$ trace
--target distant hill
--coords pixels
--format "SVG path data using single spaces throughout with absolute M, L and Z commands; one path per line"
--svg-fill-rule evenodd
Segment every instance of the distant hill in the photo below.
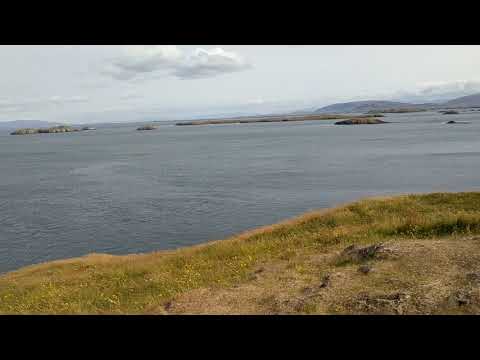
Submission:
M 367 112 L 373 110 L 377 110 L 395 108 L 408 107 L 412 107 L 412 104 L 399 102 L 389 101 L 370 100 L 366 101 L 357 101 L 342 103 L 333 104 L 328 106 L 323 107 L 315 111 L 317 113 L 360 113 Z
M 443 105 L 447 107 L 480 107 L 480 93 L 453 99 L 444 103 Z
M 13 130 L 21 128 L 34 128 L 51 127 L 56 126 L 61 124 L 46 121 L 38 120 L 15 120 L 13 121 L 0 121 L 0 130 Z
M 480 93 L 453 99 L 446 102 L 436 104 L 430 103 L 424 103 L 420 104 L 401 102 L 377 100 L 357 101 L 342 103 L 338 103 L 326 106 L 316 110 L 315 113 L 364 113 L 376 111 L 381 112 L 382 110 L 403 109 L 435 109 L 449 107 L 447 108 L 464 107 L 480 107 Z

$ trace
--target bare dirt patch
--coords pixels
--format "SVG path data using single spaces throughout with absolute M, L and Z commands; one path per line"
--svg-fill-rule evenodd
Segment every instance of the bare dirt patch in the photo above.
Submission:
M 245 282 L 227 289 L 204 288 L 189 292 L 173 300 L 169 313 L 210 314 L 324 314 L 334 313 L 355 314 L 396 314 L 471 313 L 479 310 L 480 298 L 480 247 L 477 238 L 445 239 L 436 240 L 399 240 L 380 245 L 376 244 L 368 247 L 349 246 L 347 253 L 353 255 L 354 262 L 340 266 L 336 265 L 335 261 L 339 256 L 345 256 L 345 251 L 334 251 L 329 254 L 302 256 L 300 273 L 297 267 L 291 265 L 295 259 L 278 263 L 266 264 L 253 272 L 254 276 Z M 359 271 L 358 261 L 367 262 L 370 271 Z

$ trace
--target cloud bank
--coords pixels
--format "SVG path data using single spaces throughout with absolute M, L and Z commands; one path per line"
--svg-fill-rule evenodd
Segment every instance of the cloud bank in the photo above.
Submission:
M 456 94 L 471 94 L 476 92 L 480 92 L 480 81 L 466 80 L 459 80 L 455 81 L 443 81 L 420 83 L 418 89 L 419 93 L 425 95 L 440 95 L 453 93 Z
M 111 62 L 103 72 L 118 80 L 129 80 L 143 77 L 153 73 L 173 76 L 182 79 L 193 79 L 208 78 L 224 74 L 242 71 L 251 68 L 251 64 L 235 52 L 230 52 L 220 48 L 207 49 L 197 48 L 190 53 L 185 53 L 176 46 L 166 45 L 158 45 L 154 46 L 129 46 L 124 49 L 123 55 Z
M 0 101 L 0 116 L 7 116 L 14 113 L 27 113 L 31 112 L 34 113 L 47 110 L 58 110 L 74 104 L 81 104 L 89 102 L 89 98 L 85 96 L 60 96 L 57 95 L 48 97 L 35 99 L 18 99 L 20 100 L 1 98 Z
M 60 105 L 72 103 L 84 103 L 89 101 L 89 98 L 85 96 L 63 96 L 56 95 L 48 97 L 42 98 L 23 99 L 18 101 L 4 98 L 0 99 L 0 106 L 17 106 L 40 105 L 51 104 L 56 105 Z
M 480 92 L 480 81 L 472 80 L 456 80 L 454 81 L 435 81 L 418 83 L 413 91 L 400 91 L 396 93 L 394 97 L 397 99 L 408 101 L 430 102 L 435 102 L 449 100 L 455 98 L 474 94 Z
M 392 95 L 391 99 L 395 100 L 417 102 L 441 102 L 464 96 L 475 94 L 480 92 L 480 81 L 472 80 L 456 80 L 452 81 L 431 81 L 418 83 L 412 90 L 402 91 L 398 91 Z

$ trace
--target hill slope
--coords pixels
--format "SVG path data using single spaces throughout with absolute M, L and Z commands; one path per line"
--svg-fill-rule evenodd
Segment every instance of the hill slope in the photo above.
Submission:
M 373 110 L 380 109 L 396 108 L 407 107 L 412 107 L 412 104 L 407 103 L 388 101 L 370 100 L 368 101 L 356 101 L 343 103 L 339 103 L 326 106 L 319 109 L 314 112 L 319 113 L 361 113 Z
M 0 276 L 0 313 L 113 313 L 150 313 L 154 314 L 185 313 L 247 313 L 262 314 L 285 313 L 407 313 L 480 313 L 480 193 L 437 193 L 433 194 L 367 199 L 329 210 L 313 212 L 283 223 L 248 232 L 230 239 L 172 251 L 126 256 L 95 255 L 32 266 Z
M 392 109 L 432 109 L 448 107 L 448 108 L 463 107 L 480 107 L 480 93 L 453 99 L 442 103 L 435 104 L 431 103 L 423 103 L 419 104 L 415 103 L 398 102 L 378 100 L 361 101 L 357 101 L 342 103 L 337 103 L 323 107 L 315 111 L 317 113 L 362 113 Z
M 444 105 L 450 107 L 480 107 L 480 93 L 476 94 L 475 94 L 458 98 L 445 102 Z

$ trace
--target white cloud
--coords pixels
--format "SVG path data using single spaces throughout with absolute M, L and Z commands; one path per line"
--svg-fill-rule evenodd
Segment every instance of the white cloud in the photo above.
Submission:
M 225 73 L 230 73 L 245 70 L 251 67 L 251 65 L 234 52 L 228 52 L 220 48 L 216 48 L 208 50 L 197 48 L 194 52 L 178 65 L 179 65 L 174 73 L 177 77 L 184 79 L 191 78 L 202 78 L 211 77 Z
M 182 51 L 175 46 L 163 45 L 161 46 L 128 46 L 123 49 L 123 55 L 109 64 L 105 72 L 106 73 L 119 80 L 129 80 L 140 74 L 152 72 L 173 67 L 182 57 Z
M 194 49 L 190 54 L 186 54 L 176 46 L 171 46 L 158 45 L 154 46 L 130 46 L 125 48 L 123 55 L 110 63 L 103 72 L 118 80 L 129 80 L 155 73 L 160 73 L 175 76 L 181 79 L 195 79 L 212 77 L 223 74 L 245 70 L 251 67 L 249 63 L 239 55 L 233 52 L 226 51 L 221 48 L 206 49 L 198 48 Z

